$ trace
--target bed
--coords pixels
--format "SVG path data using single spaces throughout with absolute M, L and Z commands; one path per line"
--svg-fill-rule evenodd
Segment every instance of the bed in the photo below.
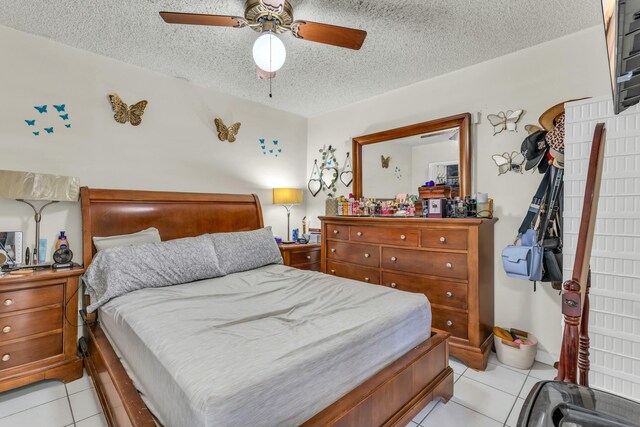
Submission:
M 428 303 L 414 295 L 278 265 L 271 265 L 242 273 L 165 288 L 137 291 L 114 299 L 86 318 L 89 326 L 79 345 L 108 422 L 112 426 L 155 426 L 157 419 L 169 426 L 180 420 L 189 425 L 265 425 L 404 426 L 430 401 L 439 397 L 448 400 L 453 392 L 453 373 L 448 364 L 447 335 L 424 331 L 430 321 Z M 208 233 L 255 230 L 264 226 L 257 196 L 82 189 L 84 264 L 88 266 L 96 253 L 91 237 L 132 233 L 151 226 L 158 228 L 163 240 L 197 236 Z M 217 334 L 184 333 L 164 313 L 178 312 L 183 326 L 201 324 L 203 315 L 216 315 L 207 324 L 218 321 Z M 248 307 L 266 307 L 246 315 L 262 317 L 266 322 L 241 323 L 236 316 Z M 220 295 L 226 292 L 252 301 L 251 305 L 220 304 Z M 216 364 L 214 360 L 225 360 L 225 370 Z M 173 401 L 178 409 L 164 410 Z M 253 356 L 242 361 L 241 357 L 245 352 Z M 165 331 L 155 335 L 148 330 Z M 313 316 L 323 320 L 314 323 Z

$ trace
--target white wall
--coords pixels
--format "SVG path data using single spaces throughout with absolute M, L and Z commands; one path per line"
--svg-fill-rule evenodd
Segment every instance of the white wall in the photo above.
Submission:
M 393 199 L 396 195 L 406 193 L 412 194 L 411 185 L 412 147 L 402 141 L 395 141 L 388 144 L 374 144 L 363 147 L 363 163 L 369 165 L 363 172 L 364 192 L 368 197 L 383 198 L 389 198 Z M 382 168 L 381 156 L 390 157 L 388 168 Z M 396 167 L 400 169 L 399 174 L 396 170 Z M 342 186 L 342 182 L 337 185 Z
M 306 187 L 306 118 L 275 110 L 250 102 L 195 86 L 185 81 L 165 76 L 5 27 L 0 26 L 0 50 L 3 56 L 3 65 L 0 69 L 3 106 L 0 116 L 0 168 L 78 176 L 82 185 L 99 188 L 184 191 L 195 192 L 258 193 L 264 212 L 265 224 L 274 226 L 274 232 L 283 236 L 286 232 L 286 216 L 283 207 L 271 205 L 271 187 Z M 42 237 L 48 238 L 50 259 L 52 245 L 58 230 L 67 230 L 72 249 L 81 255 L 81 219 L 79 203 L 63 203 L 47 208 L 43 216 Z M 32 248 L 35 237 L 31 208 L 15 201 L 0 200 L 0 231 L 22 230 L 26 232 L 25 241 Z M 129 104 L 145 99 L 149 102 L 140 127 L 115 123 L 107 95 L 116 92 Z M 242 125 L 237 142 L 233 144 L 217 140 L 213 118 L 220 117 L 228 124 L 240 121 Z M 65 103 L 72 128 L 63 128 L 53 112 L 41 115 L 32 106 Z M 23 120 L 36 118 L 36 128 L 45 117 L 54 126 L 54 133 L 35 136 Z M 258 141 L 261 137 L 269 143 L 276 138 L 284 152 L 277 158 L 263 154 Z M 292 225 L 297 227 L 304 212 L 304 207 L 293 208 Z
M 503 247 L 512 242 L 541 177 L 537 175 L 512 173 L 498 177 L 491 155 L 508 151 L 518 150 L 525 135 L 524 124 L 536 123 L 539 115 L 551 105 L 573 98 L 606 95 L 610 93 L 605 45 L 601 27 L 594 27 L 584 31 L 442 76 L 393 91 L 311 119 L 308 125 L 308 177 L 318 148 L 325 144 L 332 144 L 338 148 L 337 157 L 342 159 L 351 147 L 351 138 L 396 127 L 466 112 L 481 112 L 483 116 L 481 123 L 473 129 L 472 145 L 473 151 L 472 160 L 474 191 L 489 192 L 496 202 L 496 216 L 500 218 L 496 226 L 495 323 L 499 325 L 528 330 L 539 337 L 542 350 L 552 353 L 551 361 L 559 354 L 561 335 L 561 318 L 558 292 L 544 284 L 533 294 L 531 283 L 508 279 L 503 272 L 499 256 Z M 494 137 L 492 128 L 485 115 L 509 109 L 513 110 L 521 108 L 527 112 L 521 118 L 518 133 L 504 132 Z M 308 203 L 308 216 L 314 219 L 323 212 L 324 198 L 322 193 Z M 348 189 L 340 184 L 339 193 L 347 193 Z

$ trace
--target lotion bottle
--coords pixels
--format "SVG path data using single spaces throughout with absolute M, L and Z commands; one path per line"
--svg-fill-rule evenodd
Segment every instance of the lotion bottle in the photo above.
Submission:
M 69 248 L 69 246 L 67 238 L 65 235 L 65 231 L 61 231 L 56 243 L 56 250 L 63 248 Z

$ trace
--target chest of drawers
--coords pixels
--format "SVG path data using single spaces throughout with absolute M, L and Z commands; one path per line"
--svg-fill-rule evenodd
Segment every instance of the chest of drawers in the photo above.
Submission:
M 66 382 L 82 377 L 82 362 L 77 353 L 78 295 L 78 279 L 83 270 L 78 268 L 64 271 L 43 270 L 26 276 L 16 276 L 6 275 L 0 278 L 0 392 L 45 379 L 59 379 Z
M 432 328 L 450 333 L 450 352 L 474 369 L 485 369 L 493 342 L 492 329 L 494 321 L 494 228 L 495 219 L 431 219 L 409 218 L 331 217 L 321 217 L 323 242 L 321 256 L 323 272 L 376 285 L 387 286 L 398 290 L 425 294 L 431 303 L 432 313 Z

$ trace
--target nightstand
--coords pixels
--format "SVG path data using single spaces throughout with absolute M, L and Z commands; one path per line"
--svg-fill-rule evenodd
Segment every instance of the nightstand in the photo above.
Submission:
M 67 382 L 80 378 L 82 374 L 82 360 L 77 353 L 78 307 L 78 291 L 79 277 L 84 271 L 83 267 L 56 271 L 49 269 L 37 271 L 31 274 L 22 276 L 5 274 L 0 277 L 0 392 L 47 379 L 56 379 Z
M 320 262 L 321 258 L 321 244 L 315 243 L 311 244 L 280 244 L 279 246 L 285 265 L 301 269 L 316 271 L 321 271 L 321 266 Z

